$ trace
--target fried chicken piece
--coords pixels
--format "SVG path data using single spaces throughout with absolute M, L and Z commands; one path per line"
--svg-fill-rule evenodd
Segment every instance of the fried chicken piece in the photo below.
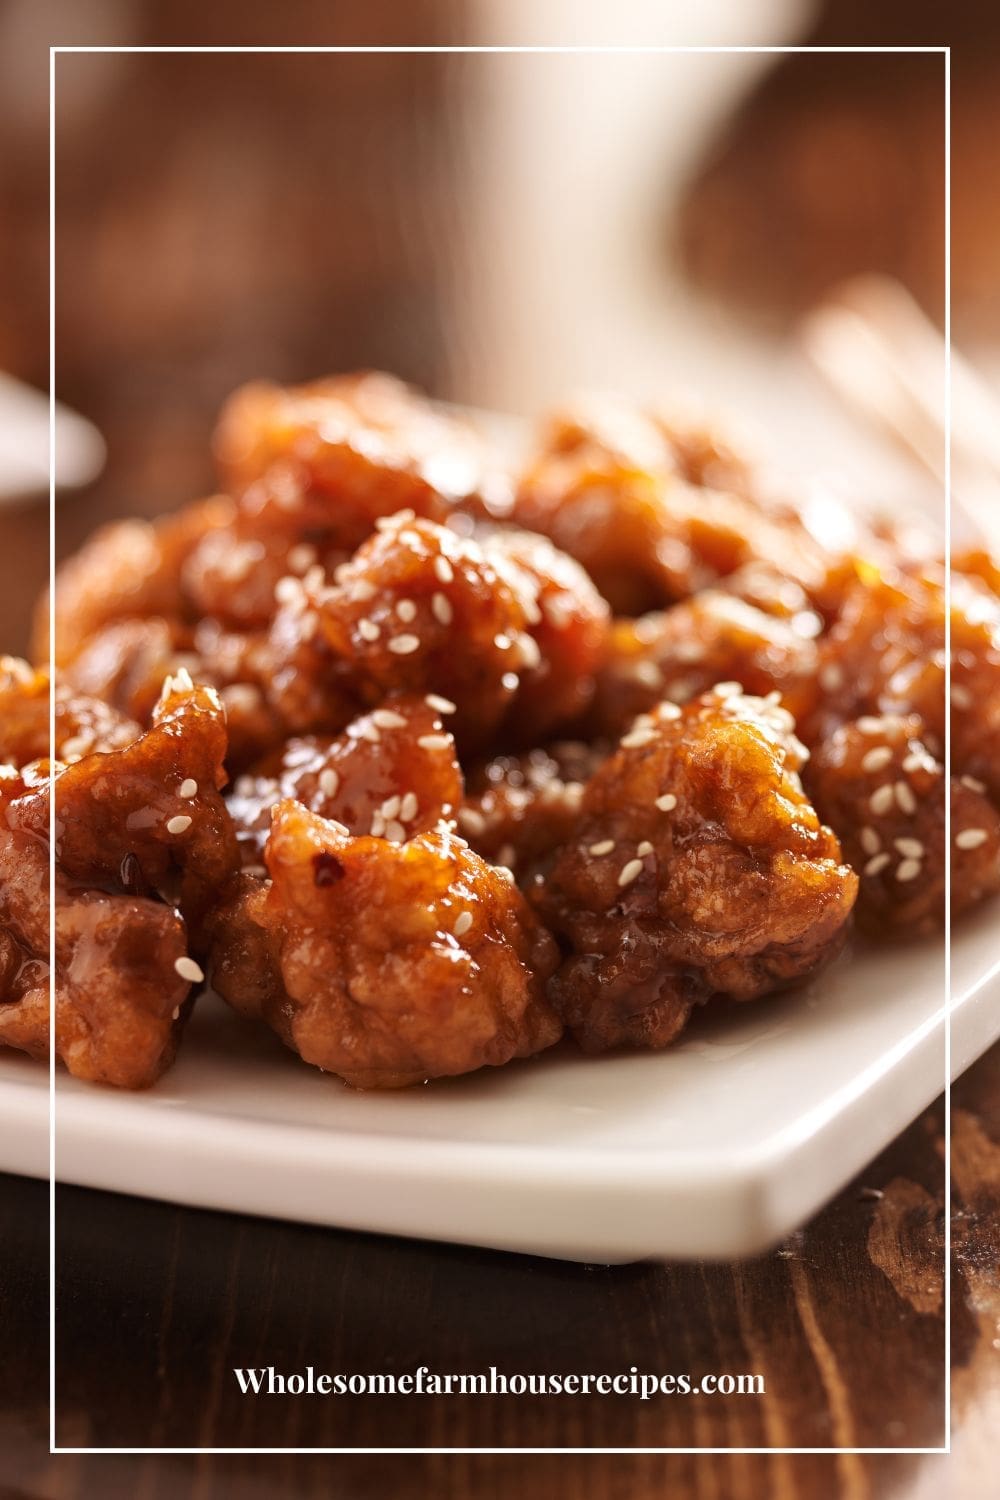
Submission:
M 57 865 L 72 881 L 145 895 L 155 893 L 170 905 L 177 905 L 197 935 L 201 919 L 239 863 L 236 835 L 220 791 L 227 778 L 222 768 L 226 746 L 225 716 L 214 690 L 195 686 L 183 674 L 164 683 L 151 728 L 130 746 L 108 754 L 89 755 L 62 770 L 56 780 Z
M 845 855 L 861 876 L 857 913 L 859 924 L 878 936 L 907 936 L 941 929 L 945 914 L 946 837 L 944 768 L 927 747 L 919 715 L 864 717 L 837 729 L 815 752 L 808 767 L 808 785 L 818 811 L 843 841 Z M 1000 815 L 987 798 L 982 784 L 967 776 L 952 778 L 952 915 L 957 916 L 1000 888 Z
M 75 1076 L 128 1088 L 148 1087 L 173 1058 L 190 984 L 175 968 L 177 962 L 187 965 L 185 927 L 178 913 L 154 900 L 84 886 L 58 872 L 55 911 L 55 980 L 56 1052 Z M 49 1052 L 49 767 L 46 763 L 26 769 L 23 777 L 0 784 L 0 1032 L 0 1043 L 42 1058 Z
M 18 768 L 48 755 L 49 737 L 49 680 L 47 674 L 35 671 L 22 659 L 0 655 L 0 764 L 8 764 Z
M 857 892 L 857 876 L 842 862 L 839 843 L 806 799 L 797 774 L 804 758 L 790 714 L 772 702 L 743 696 L 735 684 L 724 684 L 681 708 L 667 702 L 640 719 L 586 786 L 574 836 L 538 868 L 526 889 L 540 915 L 569 951 L 548 989 L 551 1000 L 585 1051 L 598 1052 L 626 1043 L 662 1048 L 679 1035 L 694 1005 L 714 995 L 750 1000 L 814 972 L 839 949 Z
M 231 521 L 234 503 L 225 496 L 212 496 L 154 522 L 131 520 L 112 523 L 97 530 L 76 554 L 60 566 L 55 579 L 53 660 L 60 667 L 72 661 L 96 633 L 116 621 L 160 618 L 173 623 L 196 617 L 181 582 L 184 562 L 206 531 Z M 49 659 L 48 600 L 44 597 L 37 614 L 33 649 L 36 661 Z
M 435 828 L 439 823 L 453 821 L 464 789 L 452 736 L 443 725 L 454 706 L 430 694 L 430 699 L 411 697 L 388 699 L 383 705 L 351 723 L 342 735 L 296 737 L 237 781 L 226 803 L 238 830 L 245 863 L 258 865 L 271 824 L 271 811 L 279 801 L 294 800 L 323 817 L 343 824 L 354 835 L 370 834 L 401 842 L 419 832 Z
M 376 519 L 408 507 L 420 516 L 443 521 L 455 507 L 481 504 L 484 493 L 498 509 L 504 504 L 505 486 L 474 428 L 390 375 L 368 372 L 330 378 L 294 388 L 259 382 L 242 387 L 225 404 L 212 442 L 224 487 L 242 499 L 260 481 L 286 485 L 285 510 L 299 528 L 296 540 L 308 540 L 305 531 L 324 533 L 352 551 L 370 534 Z
M 306 1061 L 338 1074 L 355 1087 L 396 1087 L 531 1055 L 556 1042 L 563 1028 L 544 996 L 544 983 L 556 964 L 556 948 L 512 882 L 445 830 L 422 833 L 402 845 L 377 837 L 357 837 L 291 801 L 278 804 L 265 854 L 272 885 L 243 880 L 231 904 L 220 913 L 213 971 L 215 987 L 235 1008 L 262 1018 Z M 249 965 L 263 961 L 258 932 L 265 933 L 272 974 L 243 988 Z
M 9 765 L 0 766 L 0 1046 L 10 1046 L 40 1058 L 48 1054 L 49 978 L 49 879 L 46 825 L 38 827 L 30 816 L 41 773 L 32 765 L 19 772 Z
M 318 590 L 313 597 L 324 637 L 339 660 L 351 664 L 367 702 L 379 701 L 389 693 L 439 693 L 455 703 L 454 733 L 464 748 L 484 745 L 505 726 L 529 743 L 577 709 L 591 691 L 606 628 L 606 607 L 570 560 L 523 537 L 463 539 L 447 528 L 402 513 L 379 522 L 379 529 L 340 571 L 333 588 Z
M 891 569 L 879 572 L 862 565 L 847 595 L 839 618 L 821 643 L 818 681 L 823 695 L 816 714 L 804 724 L 803 735 L 810 744 L 825 740 L 839 725 L 866 716 L 918 714 L 923 721 L 922 738 L 934 756 L 942 760 L 945 734 L 945 576 L 942 567 L 929 567 L 907 574 Z M 953 770 L 975 776 L 1000 795 L 1000 599 L 977 577 L 953 573 L 951 592 L 952 687 L 951 712 Z
M 717 589 L 704 591 L 666 611 L 614 622 L 608 659 L 599 676 L 593 720 L 598 733 L 619 736 L 635 718 L 665 698 L 682 705 L 720 681 L 737 681 L 747 693 L 763 696 L 776 690 L 795 717 L 812 708 L 817 660 L 816 634 L 822 623 L 809 609 L 786 616 L 769 614 L 729 592 Z
M 549 536 L 557 546 L 581 563 L 618 614 L 634 616 L 689 597 L 751 562 L 761 562 L 817 591 L 824 586 L 830 561 L 823 543 L 812 534 L 802 513 L 790 504 L 749 493 L 744 474 L 734 490 L 704 488 L 683 478 L 675 447 L 643 414 L 633 414 L 640 432 L 608 434 L 597 424 L 555 425 L 519 479 L 513 517 L 523 527 Z M 690 460 L 686 472 L 707 475 L 713 467 L 692 468 Z
M 485 762 L 470 773 L 468 792 L 458 812 L 458 828 L 477 853 L 517 874 L 548 851 L 571 836 L 580 807 L 584 785 L 607 754 L 607 746 L 567 740 L 520 755 L 502 755 Z

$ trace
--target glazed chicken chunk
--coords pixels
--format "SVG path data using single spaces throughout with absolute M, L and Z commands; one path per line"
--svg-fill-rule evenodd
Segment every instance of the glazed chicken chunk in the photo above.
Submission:
M 595 1052 L 623 1044 L 662 1047 L 677 1037 L 695 1005 L 717 995 L 747 1001 L 812 973 L 838 952 L 857 891 L 857 877 L 842 859 L 839 843 L 808 802 L 798 776 L 805 754 L 795 737 L 792 716 L 775 702 L 743 696 L 737 684 L 725 683 L 682 708 L 667 702 L 639 719 L 585 788 L 573 837 L 542 864 L 526 887 L 538 912 L 566 947 L 566 957 L 548 987 L 553 1003 L 584 1050 Z
M 399 843 L 380 837 L 354 837 L 342 826 L 287 800 L 277 805 L 264 854 L 271 883 L 243 879 L 217 919 L 213 969 L 214 986 L 236 1008 L 265 1020 L 302 1058 L 358 1087 L 397 1087 L 440 1076 L 459 1074 L 536 1053 L 557 1041 L 563 1029 L 543 990 L 557 960 L 555 946 L 511 880 L 476 856 L 460 838 L 442 828 Z

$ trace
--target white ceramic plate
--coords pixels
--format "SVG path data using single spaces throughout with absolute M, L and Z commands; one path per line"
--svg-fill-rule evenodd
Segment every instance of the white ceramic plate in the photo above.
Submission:
M 665 1053 L 587 1059 L 566 1045 L 536 1060 L 395 1094 L 358 1094 L 299 1062 L 265 1030 L 242 1022 L 214 1000 L 198 1007 L 178 1063 L 154 1091 L 120 1096 L 59 1076 L 57 1091 L 57 1176 L 64 1181 L 195 1205 L 589 1261 L 617 1262 L 649 1257 L 738 1255 L 761 1250 L 801 1224 L 905 1127 L 942 1089 L 945 1075 L 942 944 L 856 951 L 799 993 L 702 1015 L 683 1042 Z M 952 1076 L 968 1066 L 1000 1033 L 1000 957 L 995 903 L 960 928 L 953 946 Z M 37 1175 L 47 1172 L 47 1077 L 45 1068 L 7 1054 L 0 1062 L 0 1168 Z

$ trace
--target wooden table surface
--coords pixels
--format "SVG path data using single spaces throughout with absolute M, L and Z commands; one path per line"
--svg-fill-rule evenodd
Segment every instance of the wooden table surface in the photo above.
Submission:
M 590 1267 L 184 1209 L 66 1187 L 57 1198 L 59 1442 L 70 1445 L 707 1446 L 935 1445 L 943 1439 L 942 1106 L 939 1101 L 810 1224 L 771 1254 L 743 1263 Z M 0 1205 L 0 1495 L 40 1497 L 204 1497 L 417 1495 L 615 1500 L 626 1495 L 706 1500 L 890 1500 L 973 1500 L 995 1493 L 993 1451 L 1000 1415 L 1000 1055 L 998 1046 L 954 1087 L 953 1452 L 952 1456 L 329 1456 L 47 1456 L 46 1186 L 3 1178 Z M 295 1371 L 311 1364 L 330 1371 L 404 1370 L 423 1363 L 438 1371 L 614 1371 L 635 1364 L 653 1371 L 764 1373 L 765 1396 L 632 1398 L 340 1397 L 242 1399 L 231 1367 L 269 1365 Z

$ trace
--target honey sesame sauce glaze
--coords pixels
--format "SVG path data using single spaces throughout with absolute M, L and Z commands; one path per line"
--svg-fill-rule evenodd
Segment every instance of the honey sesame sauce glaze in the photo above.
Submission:
M 221 492 L 152 523 L 125 520 L 100 530 L 57 575 L 52 640 L 42 604 L 34 656 L 55 665 L 56 743 L 49 763 L 47 675 L 8 657 L 0 670 L 0 1043 L 42 1057 L 48 1049 L 48 832 L 55 829 L 55 1047 L 77 1078 L 133 1090 L 153 1085 L 173 1062 L 196 1004 L 205 1011 L 192 1045 L 219 1035 L 207 986 L 230 1008 L 226 1034 L 266 1026 L 300 1059 L 361 1089 L 396 1088 L 558 1051 L 556 1075 L 605 1054 L 669 1048 L 734 1067 L 757 1040 L 808 1025 L 829 967 L 917 943 L 940 956 L 947 865 L 956 920 L 1000 889 L 1000 572 L 984 550 L 955 557 L 950 580 L 952 701 L 945 704 L 946 575 L 936 537 L 844 512 L 819 535 L 807 482 L 779 486 L 720 431 L 680 427 L 659 413 L 608 400 L 569 407 L 547 418 L 528 457 L 514 467 L 467 423 L 386 376 L 361 374 L 289 389 L 258 383 L 235 393 L 214 436 Z M 950 715 L 953 776 L 943 764 Z

